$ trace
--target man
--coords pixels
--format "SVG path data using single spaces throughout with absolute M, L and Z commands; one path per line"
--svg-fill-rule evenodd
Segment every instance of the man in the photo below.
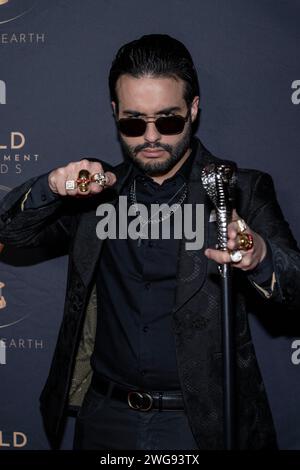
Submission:
M 182 43 L 166 35 L 149 35 L 122 46 L 111 67 L 109 82 L 113 110 L 125 161 L 113 168 L 102 160 L 83 159 L 30 180 L 14 190 L 2 200 L 1 211 L 0 242 L 17 246 L 31 246 L 54 243 L 66 243 L 70 256 L 65 311 L 49 376 L 41 397 L 41 407 L 47 432 L 54 445 L 58 446 L 68 406 L 80 408 L 77 418 L 74 449 L 220 449 L 224 447 L 222 404 L 221 289 L 217 263 L 230 263 L 234 268 L 234 284 L 236 367 L 237 446 L 241 449 L 276 448 L 276 440 L 271 414 L 251 339 L 247 317 L 248 310 L 272 312 L 272 304 L 281 303 L 283 310 L 297 308 L 300 300 L 300 252 L 278 205 L 270 175 L 253 170 L 237 170 L 236 206 L 228 230 L 228 249 L 225 253 L 215 249 L 217 238 L 213 209 L 201 182 L 201 169 L 209 163 L 224 162 L 210 154 L 193 134 L 192 128 L 198 117 L 199 91 L 196 71 L 189 53 Z M 99 239 L 99 216 L 105 204 L 113 204 L 120 221 L 125 216 L 119 200 L 122 195 L 134 207 L 156 203 L 175 204 L 174 211 L 161 216 L 139 214 L 140 234 L 137 238 L 123 237 Z M 176 212 L 186 204 L 204 204 L 204 247 L 188 251 L 185 238 L 146 238 L 144 230 L 169 220 L 173 228 Z M 246 241 L 245 249 L 241 249 L 241 233 Z

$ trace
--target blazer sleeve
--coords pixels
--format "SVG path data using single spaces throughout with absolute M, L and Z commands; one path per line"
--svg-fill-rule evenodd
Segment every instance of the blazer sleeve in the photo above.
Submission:
M 55 245 L 60 242 L 61 246 L 68 245 L 76 230 L 80 214 L 87 209 L 88 203 L 86 200 L 74 200 L 74 197 L 65 196 L 52 198 L 40 207 L 36 207 L 32 204 L 26 207 L 26 200 L 31 190 L 39 178 L 43 178 L 46 175 L 41 175 L 30 179 L 14 189 L 3 198 L 0 202 L 0 243 L 17 247 L 34 247 L 44 245 Z M 112 166 L 107 162 L 94 158 L 89 158 L 88 160 L 101 163 L 104 171 L 113 170 Z M 39 189 L 39 184 L 35 186 Z
M 269 245 L 271 250 L 274 270 L 271 289 L 268 289 L 269 294 L 267 298 L 272 301 L 279 303 L 293 310 L 300 307 L 300 252 L 296 241 L 291 231 L 288 223 L 285 219 L 277 199 L 272 178 L 269 174 L 259 172 L 259 175 L 254 184 L 248 211 L 247 222 L 251 229 L 260 234 Z M 251 278 L 250 281 L 262 295 L 266 295 Z
M 18 247 L 33 247 L 47 244 L 49 245 L 68 242 L 74 220 L 74 215 L 70 209 L 69 204 L 61 197 L 55 199 L 50 203 L 41 207 L 23 210 L 26 197 L 39 177 L 35 177 L 15 188 L 6 195 L 0 202 L 0 243 L 7 245 Z

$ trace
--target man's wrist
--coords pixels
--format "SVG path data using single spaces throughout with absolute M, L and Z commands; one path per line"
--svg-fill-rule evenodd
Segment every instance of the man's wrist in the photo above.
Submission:
M 266 247 L 266 253 L 263 259 L 255 268 L 251 270 L 246 272 L 246 273 L 250 280 L 255 281 L 255 283 L 262 285 L 267 283 L 271 281 L 274 270 L 272 251 L 269 244 L 267 240 L 264 240 Z
M 51 203 L 58 200 L 60 197 L 57 193 L 53 192 L 49 184 L 49 180 L 48 179 L 49 173 L 42 175 L 36 180 L 32 186 L 30 191 L 23 205 L 25 210 L 32 209 L 36 209 L 42 207 Z

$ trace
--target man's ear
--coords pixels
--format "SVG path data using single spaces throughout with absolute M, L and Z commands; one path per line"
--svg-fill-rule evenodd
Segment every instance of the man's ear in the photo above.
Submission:
M 199 96 L 195 96 L 192 102 L 191 107 L 191 118 L 193 123 L 196 119 L 198 114 L 199 108 L 199 103 L 200 99 Z
M 113 114 L 116 119 L 117 113 L 117 106 L 116 102 L 112 101 L 111 103 L 113 111 Z

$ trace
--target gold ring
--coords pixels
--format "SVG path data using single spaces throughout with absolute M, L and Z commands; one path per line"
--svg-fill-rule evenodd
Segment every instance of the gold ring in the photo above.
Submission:
M 89 184 L 91 180 L 90 179 L 90 174 L 88 170 L 82 169 L 81 171 L 80 169 L 76 182 L 78 186 L 79 191 L 83 192 L 87 192 L 88 190 Z
M 238 250 L 242 250 L 247 251 L 251 249 L 253 247 L 254 243 L 253 236 L 249 233 L 238 233 Z

